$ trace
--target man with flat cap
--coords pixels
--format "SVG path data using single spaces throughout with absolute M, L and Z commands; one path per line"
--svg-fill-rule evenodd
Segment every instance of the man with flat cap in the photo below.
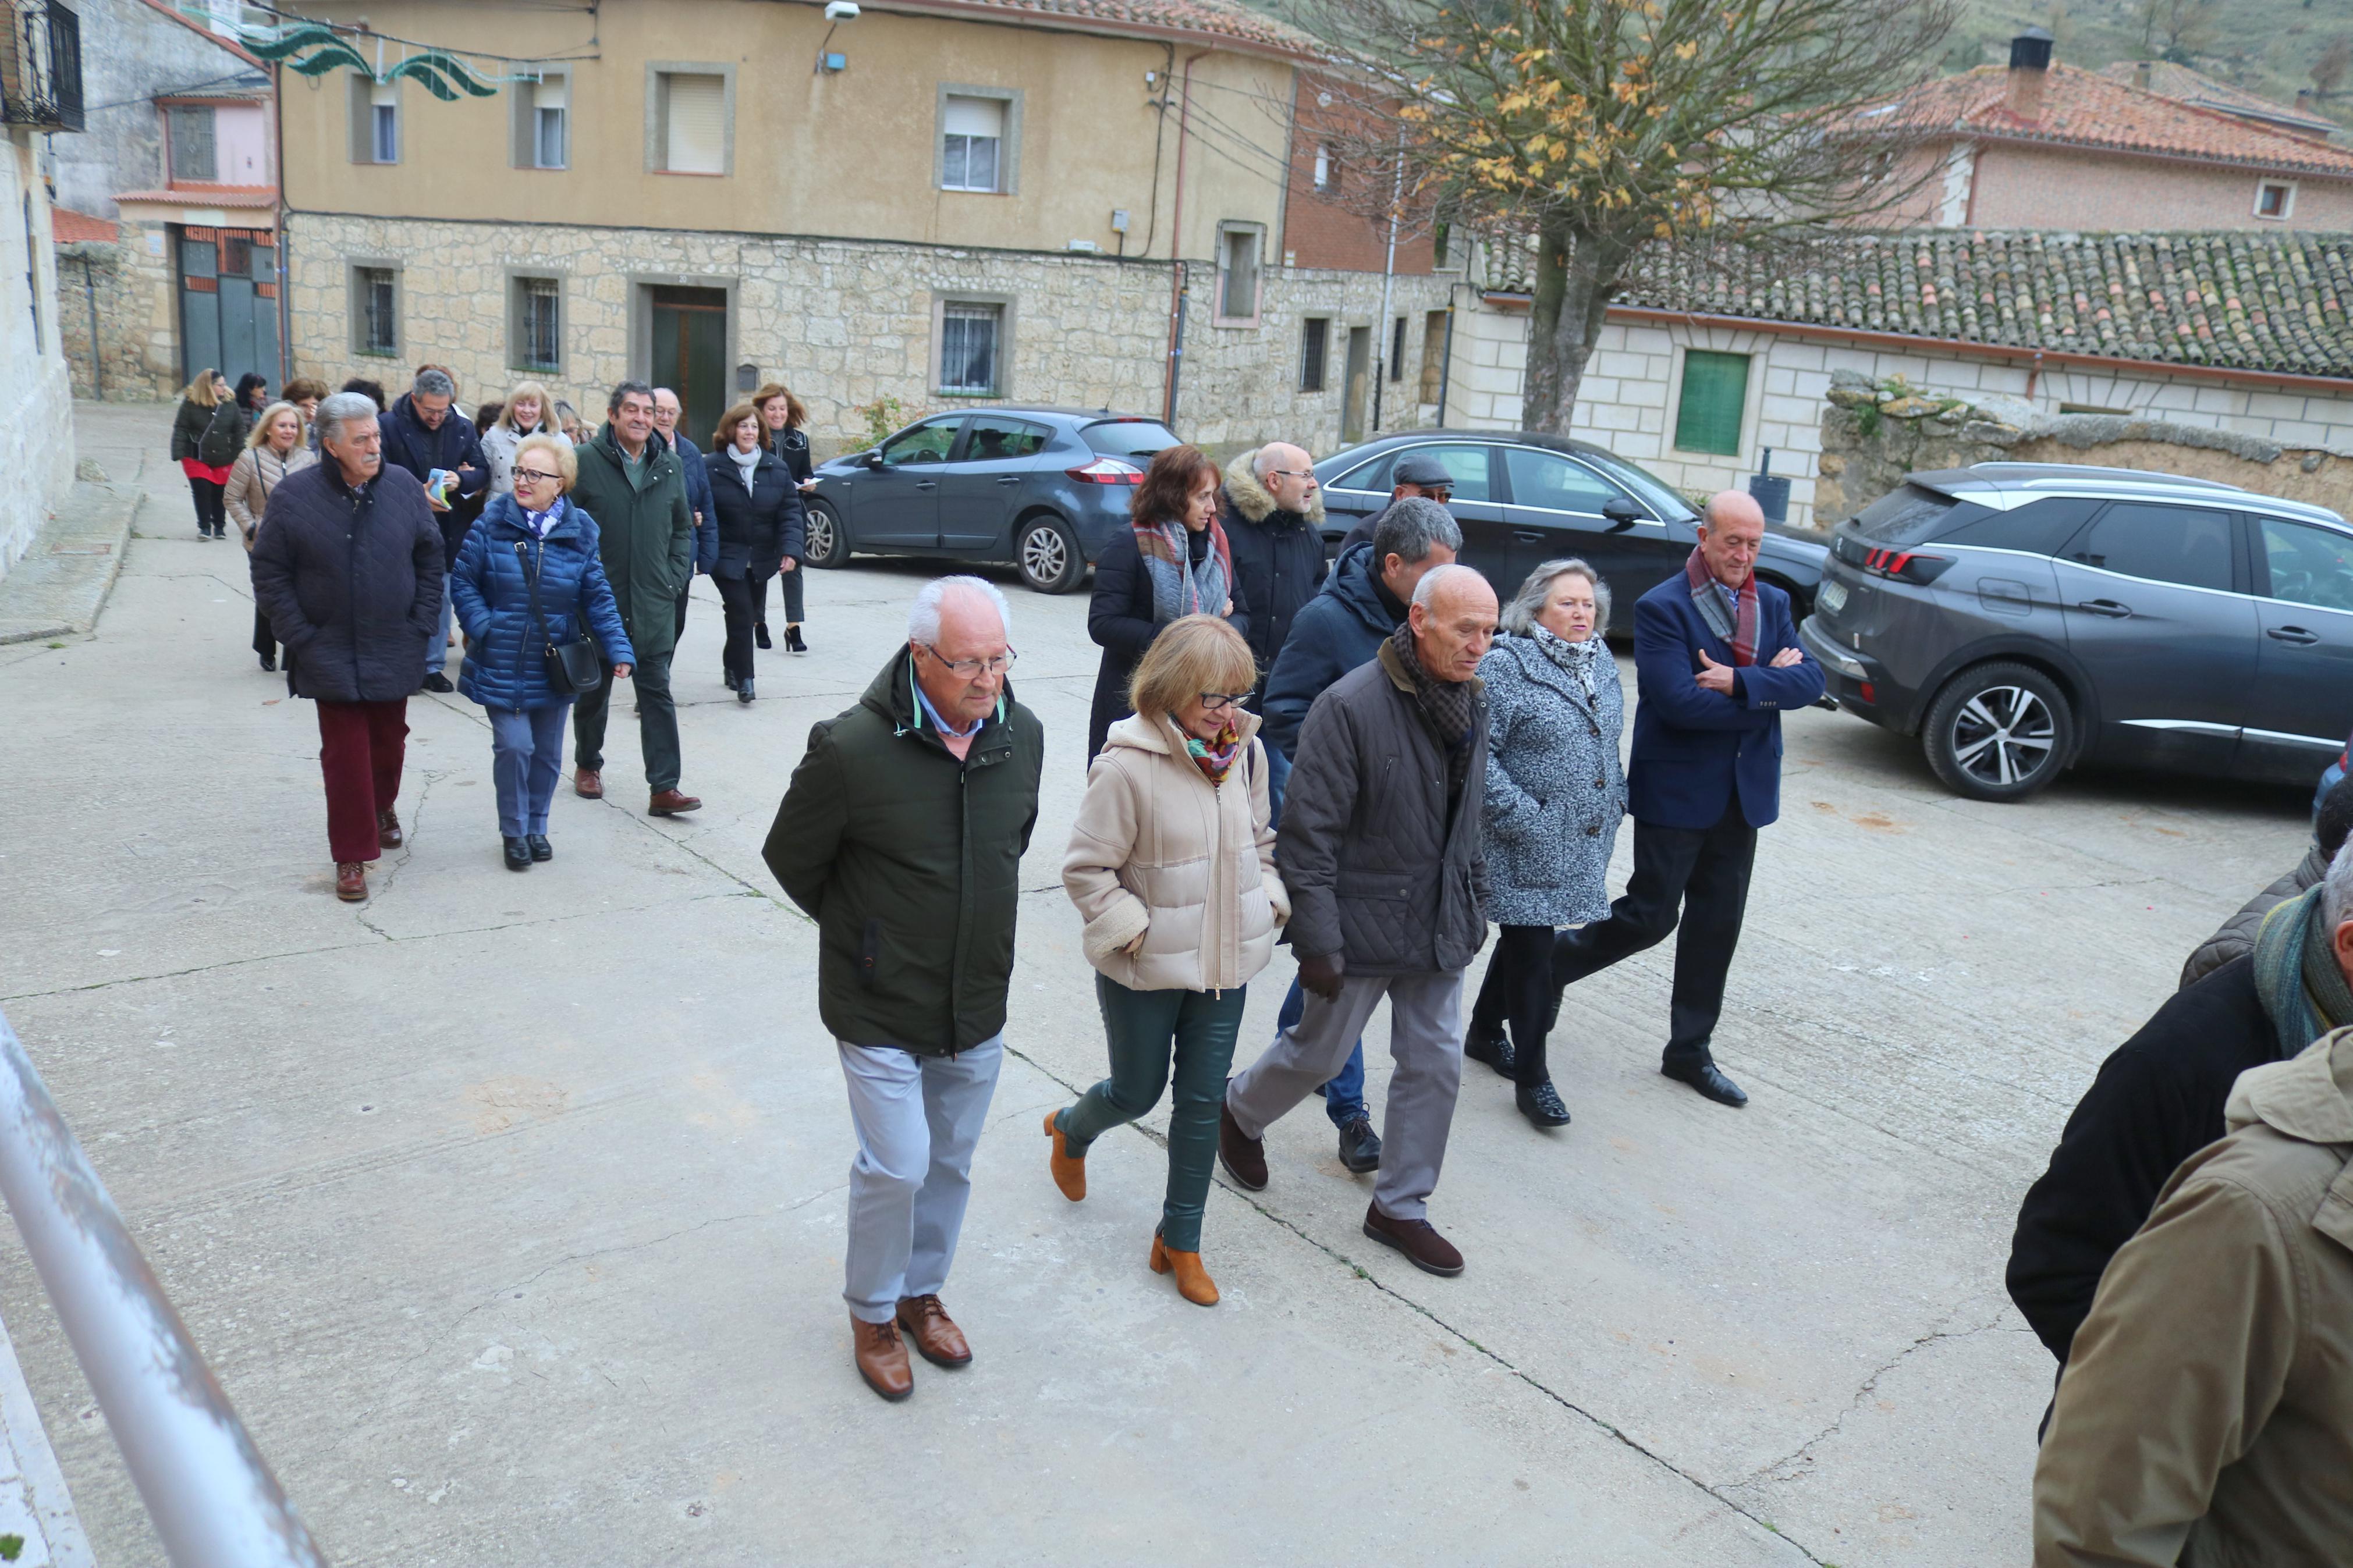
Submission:
M 1443 506 L 1449 503 L 1457 478 L 1435 455 L 1423 452 L 1410 452 L 1398 459 L 1392 472 L 1391 508 L 1401 500 L 1417 497 L 1431 500 Z M 1342 542 L 1339 553 L 1344 553 L 1354 545 L 1369 541 L 1388 510 L 1385 510 L 1357 522 Z

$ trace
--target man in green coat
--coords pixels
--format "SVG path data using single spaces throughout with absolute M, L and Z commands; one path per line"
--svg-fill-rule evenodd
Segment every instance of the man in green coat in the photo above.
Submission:
M 902 1327 L 926 1359 L 950 1368 L 970 1362 L 970 1347 L 939 1302 L 968 1198 L 970 1164 L 999 1070 L 1018 900 L 1018 869 L 1036 821 L 1043 749 L 1040 721 L 1009 694 L 1009 612 L 996 587 L 977 578 L 957 575 L 926 584 L 910 614 L 908 637 L 853 709 L 816 725 L 767 837 L 763 857 L 789 898 L 819 923 L 819 1007 L 824 1025 L 836 1037 L 860 1146 L 849 1173 L 845 1272 L 857 1369 L 883 1398 L 902 1399 L 913 1387 Z
M 624 381 L 611 394 L 607 424 L 577 452 L 578 478 L 569 499 L 597 523 L 601 561 L 637 658 L 632 673 L 652 816 L 673 816 L 697 809 L 702 802 L 680 791 L 682 759 L 669 675 L 676 637 L 675 613 L 691 569 L 694 525 L 680 460 L 665 443 L 651 441 L 654 405 L 651 389 L 642 382 Z M 609 665 L 598 688 L 580 694 L 575 712 L 576 794 L 586 799 L 602 798 L 603 748 L 615 676 Z

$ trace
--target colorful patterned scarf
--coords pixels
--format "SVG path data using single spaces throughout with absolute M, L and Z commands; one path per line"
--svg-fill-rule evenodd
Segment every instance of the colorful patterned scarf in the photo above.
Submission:
M 1730 645 L 1735 667 L 1746 667 L 1756 663 L 1758 614 L 1755 577 L 1753 571 L 1737 590 L 1736 614 L 1727 610 L 1723 599 L 1725 591 L 1716 579 L 1699 548 L 1694 547 L 1686 560 L 1685 572 L 1690 595 L 1702 617 L 1715 636 Z
M 1187 754 L 1213 785 L 1221 785 L 1241 754 L 1241 742 L 1234 725 L 1229 721 L 1221 726 L 1214 741 L 1205 742 L 1189 732 L 1184 736 Z
M 1209 525 L 1209 547 L 1198 566 L 1191 561 L 1186 527 L 1180 522 L 1136 523 L 1132 527 L 1152 588 L 1155 623 L 1161 626 L 1191 614 L 1219 615 L 1230 595 L 1233 574 L 1230 548 L 1221 525 L 1213 520 Z

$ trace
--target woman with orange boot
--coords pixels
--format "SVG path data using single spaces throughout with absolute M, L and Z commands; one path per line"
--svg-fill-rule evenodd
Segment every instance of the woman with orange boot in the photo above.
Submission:
M 1085 1152 L 1096 1137 L 1148 1112 L 1173 1079 L 1166 1195 L 1148 1258 L 1154 1272 L 1171 1273 L 1187 1301 L 1213 1306 L 1219 1292 L 1200 1260 L 1200 1231 L 1218 1142 L 1219 1111 L 1250 979 L 1270 962 L 1277 929 L 1289 919 L 1289 900 L 1276 871 L 1264 750 L 1254 735 L 1261 721 L 1243 708 L 1257 677 L 1247 640 L 1218 616 L 1192 615 L 1170 622 L 1145 649 L 1131 681 L 1132 715 L 1114 723 L 1092 766 L 1063 867 L 1064 886 L 1086 922 L 1082 937 L 1108 1037 L 1111 1075 L 1045 1122 L 1052 1178 L 1068 1199 L 1085 1197 Z

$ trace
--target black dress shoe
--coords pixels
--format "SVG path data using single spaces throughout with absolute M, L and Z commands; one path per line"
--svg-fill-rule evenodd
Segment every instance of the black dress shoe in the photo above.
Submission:
M 1383 1143 L 1367 1118 L 1358 1117 L 1338 1130 L 1338 1157 L 1345 1169 L 1355 1174 L 1365 1174 L 1377 1172 L 1380 1164 Z
M 1512 1044 L 1500 1028 L 1489 1035 L 1474 1024 L 1465 1039 L 1463 1052 L 1466 1058 L 1486 1064 L 1499 1076 L 1509 1079 L 1515 1075 L 1515 1054 Z
M 544 862 L 553 858 L 552 847 L 546 836 L 540 834 L 527 835 L 524 841 L 528 847 L 531 859 L 534 862 Z
M 438 693 L 448 693 L 455 689 L 453 684 L 445 675 L 438 671 L 425 677 L 422 684 L 424 689 Z
M 735 688 L 739 704 L 748 705 L 755 700 L 754 682 L 751 679 L 747 679 L 740 681 Z
M 788 651 L 799 654 L 805 654 L 809 650 L 797 625 L 788 625 L 786 633 L 786 646 Z
M 1563 1126 L 1570 1123 L 1571 1116 L 1550 1080 L 1546 1079 L 1532 1088 L 1525 1085 L 1515 1086 L 1515 1102 L 1518 1110 L 1533 1125 L 1542 1128 Z
M 766 623 L 755 623 L 754 631 L 755 645 L 762 649 L 771 649 L 773 646 Z
M 504 863 L 511 871 L 526 871 L 530 869 L 533 859 L 528 842 L 524 837 L 504 837 L 503 842 Z
M 1712 1061 L 1690 1067 L 1662 1066 L 1662 1074 L 1688 1085 L 1711 1100 L 1733 1108 L 1744 1107 L 1749 1099 L 1741 1089 L 1720 1071 Z
M 730 690 L 737 689 L 739 683 L 737 676 L 732 671 L 724 671 L 723 677 L 725 687 Z
M 258 656 L 261 671 L 275 673 L 279 668 L 274 654 L 264 653 Z

